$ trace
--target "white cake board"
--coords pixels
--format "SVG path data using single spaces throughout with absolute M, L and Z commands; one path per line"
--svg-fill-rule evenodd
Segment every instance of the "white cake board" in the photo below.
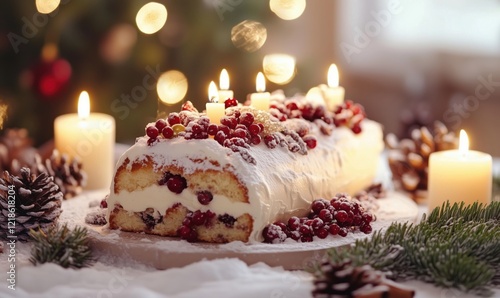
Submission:
M 271 266 L 281 266 L 287 269 L 304 269 L 323 256 L 326 250 L 351 244 L 357 240 L 371 236 L 361 232 L 349 233 L 347 237 L 335 236 L 329 236 L 325 239 L 314 238 L 314 242 L 306 243 L 300 243 L 290 239 L 280 244 L 255 243 L 251 244 L 236 242 L 224 244 L 191 243 L 174 238 L 109 230 L 106 226 L 102 227 L 85 224 L 85 217 L 91 210 L 88 203 L 104 198 L 106 192 L 100 192 L 88 192 L 78 197 L 63 202 L 63 212 L 60 219 L 61 224 L 67 223 L 70 227 L 83 226 L 88 228 L 91 244 L 97 257 L 108 258 L 119 258 L 141 263 L 159 269 L 165 269 L 184 266 L 204 259 L 233 258 L 238 258 L 250 265 L 259 262 L 263 262 Z M 384 230 L 393 222 L 415 222 L 419 214 L 418 206 L 409 198 L 402 193 L 394 192 L 388 192 L 387 197 L 378 200 L 380 208 L 376 213 L 377 220 L 372 223 L 373 230 Z

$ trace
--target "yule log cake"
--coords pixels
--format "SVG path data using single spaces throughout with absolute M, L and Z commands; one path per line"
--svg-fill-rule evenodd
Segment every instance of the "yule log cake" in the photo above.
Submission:
M 146 126 L 146 135 L 137 139 L 135 144 L 120 157 L 107 202 L 109 228 L 125 231 L 177 237 L 192 241 L 223 243 L 234 241 L 253 242 L 262 241 L 262 231 L 268 224 L 294 216 L 305 216 L 310 209 L 311 201 L 320 198 L 330 198 L 340 192 L 352 194 L 370 185 L 374 178 L 383 144 L 382 125 L 367 119 L 361 106 L 348 101 L 334 111 L 327 111 L 323 105 L 314 105 L 302 97 L 288 99 L 279 93 L 272 96 L 270 112 L 257 110 L 248 106 L 238 106 L 235 100 L 226 100 L 225 116 L 221 117 L 220 124 L 211 123 L 206 114 L 198 112 L 190 102 L 185 103 L 180 113 L 170 113 L 167 119 L 160 119 Z

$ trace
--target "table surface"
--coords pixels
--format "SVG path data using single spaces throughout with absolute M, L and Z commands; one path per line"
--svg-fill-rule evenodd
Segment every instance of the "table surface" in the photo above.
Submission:
M 304 271 L 287 271 L 280 267 L 271 267 L 263 263 L 248 265 L 236 258 L 209 260 L 205 260 L 188 265 L 184 267 L 165 270 L 157 270 L 139 263 L 129 261 L 118 256 L 99 259 L 93 267 L 77 270 L 65 269 L 53 264 L 46 264 L 35 267 L 29 262 L 30 244 L 17 242 L 15 248 L 15 263 L 9 262 L 9 246 L 4 246 L 4 253 L 0 255 L 0 271 L 4 272 L 4 277 L 0 278 L 0 297 L 146 297 L 280 297 L 311 297 L 313 276 Z M 443 289 L 418 281 L 411 281 L 403 283 L 417 290 L 415 298 L 436 297 L 476 297 L 453 289 Z M 7 288 L 7 272 L 13 263 L 16 271 L 16 291 Z M 500 159 L 495 158 L 495 173 L 500 174 Z M 500 289 L 496 289 L 493 297 L 500 297 Z M 427 212 L 426 206 L 420 206 L 421 213 Z

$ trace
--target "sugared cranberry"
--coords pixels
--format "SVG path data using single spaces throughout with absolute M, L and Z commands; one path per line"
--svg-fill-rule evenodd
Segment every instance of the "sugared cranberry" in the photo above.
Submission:
M 311 227 L 315 230 L 322 228 L 324 225 L 324 221 L 319 218 L 314 218 L 312 223 Z
M 318 217 L 324 221 L 324 222 L 328 222 L 332 221 L 333 217 L 332 213 L 327 209 L 323 209 L 318 213 Z
M 221 124 L 226 126 L 232 129 L 234 129 L 237 125 L 238 124 L 236 118 L 227 116 L 223 116 L 221 119 Z
M 270 224 L 272 225 L 269 225 L 265 228 L 264 229 L 262 234 L 264 238 L 264 242 L 269 243 L 276 243 L 283 242 L 286 238 L 286 233 L 278 226 L 274 224 Z
M 207 191 L 201 191 L 197 193 L 197 198 L 200 204 L 204 205 L 208 205 L 213 199 L 213 196 L 211 192 Z
M 350 204 L 347 202 L 342 202 L 339 204 L 339 208 L 342 210 L 347 211 L 345 212 L 351 211 L 351 204 Z
M 248 112 L 244 112 L 240 115 L 239 120 L 240 124 L 242 124 L 248 127 L 249 126 L 254 122 L 254 116 L 252 113 Z
M 311 206 L 312 211 L 317 214 L 326 207 L 323 201 L 319 200 L 314 200 Z
M 326 228 L 321 228 L 315 231 L 315 235 L 321 239 L 324 239 L 328 236 L 329 232 Z
M 218 131 L 218 126 L 215 124 L 211 124 L 208 126 L 207 133 L 210 135 L 215 136 Z
M 151 138 L 152 139 L 156 139 L 158 137 L 159 133 L 158 128 L 157 128 L 154 126 L 149 126 L 146 128 L 146 132 L 147 136 Z
M 306 144 L 309 149 L 314 149 L 317 145 L 317 141 L 315 137 L 311 135 L 307 135 L 303 137 L 303 140 Z
M 276 147 L 278 144 L 276 138 L 272 135 L 267 135 L 264 137 L 264 141 L 267 146 L 272 149 Z
M 304 224 L 300 226 L 298 232 L 299 230 L 300 234 L 304 236 L 305 235 L 312 235 L 312 229 L 309 225 L 305 224 Z
M 252 144 L 257 145 L 261 143 L 262 139 L 260 135 L 256 135 L 252 136 L 250 140 Z
M 288 221 L 288 228 L 291 230 L 297 230 L 299 228 L 300 224 L 300 219 L 298 217 L 294 216 L 292 216 Z
M 169 178 L 167 182 L 167 186 L 169 189 L 171 191 L 177 194 L 180 194 L 187 186 L 187 184 L 186 179 L 179 175 L 174 175 L 173 177 Z
M 240 128 L 238 128 L 233 131 L 232 136 L 235 137 L 242 138 L 242 139 L 246 137 L 247 132 L 244 130 Z
M 365 223 L 371 223 L 373 221 L 373 217 L 371 213 L 363 213 L 362 218 Z
M 174 135 L 174 131 L 172 127 L 168 126 L 167 126 L 162 129 L 162 136 L 163 134 L 164 138 L 169 139 L 173 137 Z
M 158 130 L 159 131 L 161 132 L 164 127 L 168 125 L 166 121 L 163 119 L 158 119 L 155 124 L 155 126 Z
M 227 137 L 230 133 L 230 128 L 227 126 L 223 125 L 219 125 L 218 127 L 218 131 L 222 131 Z
M 214 139 L 221 145 L 223 145 L 226 139 L 226 134 L 222 131 L 218 131 L 215 136 Z
M 347 221 L 348 217 L 348 213 L 347 212 L 343 210 L 339 210 L 338 212 L 337 210 L 334 216 L 334 217 L 339 223 L 343 223 Z
M 153 146 L 158 140 L 155 138 L 151 138 L 147 140 L 148 147 L 149 146 Z
M 167 119 L 168 123 L 172 126 L 176 124 L 180 124 L 181 122 L 181 121 L 180 117 L 178 113 L 177 113 L 174 112 L 169 114 Z
M 370 234 L 372 232 L 372 228 L 370 224 L 364 224 L 359 227 L 360 231 L 366 234 Z
M 339 232 L 341 228 L 340 227 L 340 226 L 334 223 L 330 225 L 329 230 L 330 234 L 335 235 L 337 235 Z
M 185 110 L 193 112 L 198 112 L 198 111 L 190 101 L 187 101 L 182 104 L 181 109 L 182 110 L 184 111 Z
M 346 237 L 348 233 L 347 229 L 343 228 L 340 228 L 339 233 L 338 231 L 338 235 L 340 235 L 342 237 Z
M 254 123 L 255 124 L 251 124 L 248 128 L 249 131 L 252 136 L 258 135 L 261 131 L 261 129 L 259 125 Z
M 313 240 L 313 236 L 311 235 L 302 235 L 301 239 L 300 237 L 301 242 L 312 242 Z

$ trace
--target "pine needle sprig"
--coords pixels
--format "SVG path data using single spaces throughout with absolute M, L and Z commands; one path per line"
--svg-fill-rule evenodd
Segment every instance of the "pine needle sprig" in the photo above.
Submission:
M 52 227 L 45 232 L 41 229 L 37 231 L 31 230 L 29 235 L 33 238 L 34 242 L 31 252 L 30 262 L 36 265 L 48 262 L 55 263 L 65 268 L 79 268 L 91 266 L 95 261 L 92 256 L 92 251 L 88 244 L 87 229 L 82 227 L 77 227 L 73 230 L 69 230 L 66 224 L 62 227 Z
M 352 246 L 329 250 L 328 257 L 333 264 L 339 264 L 349 259 L 354 266 L 370 265 L 377 270 L 384 271 L 389 278 L 400 280 L 416 279 L 432 283 L 442 287 L 452 287 L 463 291 L 485 296 L 491 295 L 491 288 L 500 286 L 500 202 L 492 202 L 489 206 L 476 203 L 467 206 L 463 203 L 451 205 L 446 203 L 432 211 L 429 216 L 425 216 L 419 224 L 399 223 L 391 224 L 385 232 L 379 231 L 374 233 L 370 239 L 357 240 Z

